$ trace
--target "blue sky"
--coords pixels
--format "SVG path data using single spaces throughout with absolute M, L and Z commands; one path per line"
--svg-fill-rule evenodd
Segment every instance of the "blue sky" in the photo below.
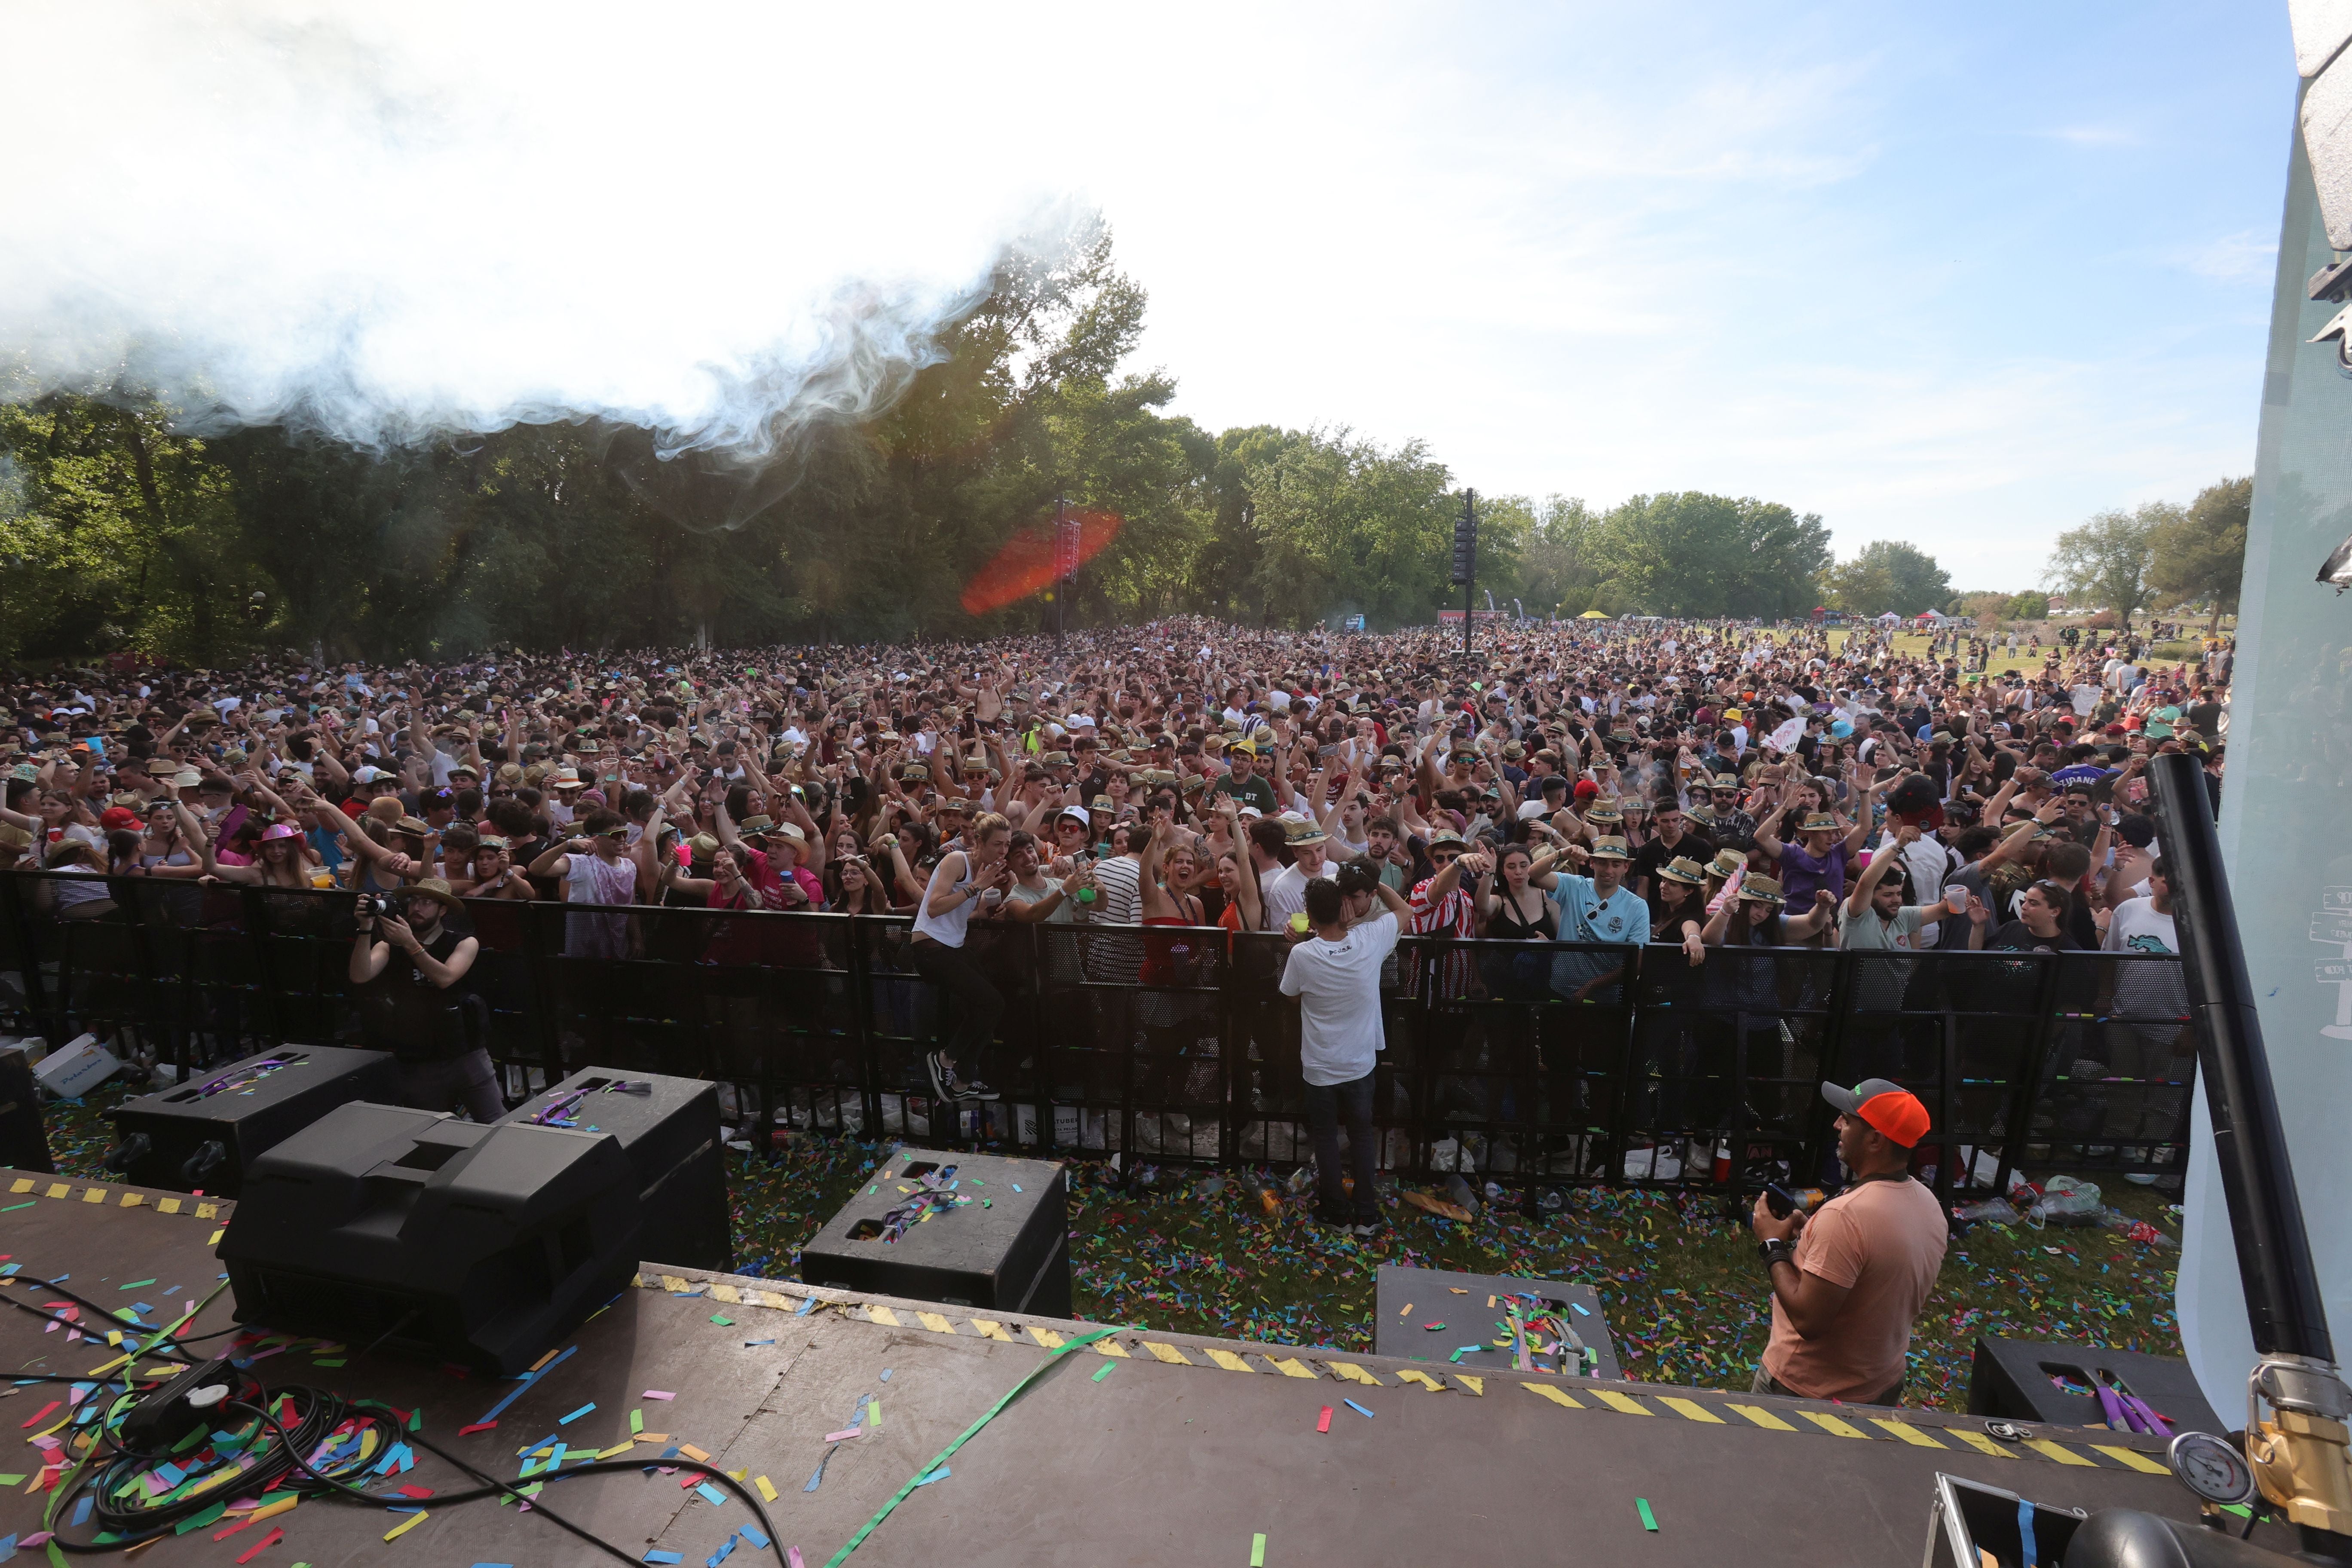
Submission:
M 1937 554 L 1962 586 L 2022 587 L 2037 577 L 2052 535 L 2100 508 L 2175 497 L 2250 467 L 2294 80 L 2284 5 L 2082 5 L 1409 8 L 1373 15 L 1360 29 L 1300 18 L 1258 30 L 1200 116 L 1156 80 L 1140 95 L 1175 118 L 1169 155 L 1136 162 L 1125 138 L 1086 173 L 1154 308 L 1144 356 L 1181 378 L 1179 409 L 1207 424 L 1345 424 L 1384 443 L 1419 437 L 1465 480 L 1490 490 L 1578 495 L 1602 506 L 1636 491 L 1691 488 L 1762 496 L 1824 515 L 1842 554 L 1874 538 L 1907 539 Z
M 1612 503 L 1636 492 L 1689 488 L 1762 497 L 1823 515 L 1843 554 L 1881 537 L 1919 542 L 1966 588 L 2032 584 L 2055 533 L 2100 508 L 2173 497 L 2249 468 L 2294 81 L 2284 5 L 2000 4 L 1972 7 L 1414 4 L 974 6 L 915 0 L 887 9 L 709 0 L 651 27 L 623 0 L 580 0 L 551 27 L 539 7 L 340 0 L 89 0 L 0 9 L 0 138 L 25 151 L 0 216 L 0 358 L 66 384 L 123 363 L 256 420 L 302 405 L 352 439 L 602 414 L 724 443 L 803 398 L 810 368 L 892 364 L 966 300 L 1005 240 L 1055 204 L 1098 207 L 1152 308 L 1135 368 L 1164 367 L 1201 424 L 1346 427 L 1388 445 L 1416 438 L 1479 489 Z

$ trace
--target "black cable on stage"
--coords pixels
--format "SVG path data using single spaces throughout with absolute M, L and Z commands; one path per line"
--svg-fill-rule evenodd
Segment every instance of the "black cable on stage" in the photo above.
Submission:
M 106 1324 L 119 1325 L 123 1321 L 113 1315 L 115 1310 L 68 1290 L 48 1280 L 22 1274 L 10 1277 L 10 1282 L 36 1284 L 77 1305 L 89 1309 Z M 172 1360 L 167 1348 L 176 1348 L 178 1341 L 162 1330 L 155 1330 L 153 1341 L 148 1349 L 131 1352 L 132 1358 L 143 1356 Z M 47 1321 L 58 1321 L 55 1313 L 24 1300 L 10 1292 L 0 1290 L 0 1300 Z M 92 1324 L 69 1322 L 67 1326 L 80 1330 L 87 1340 L 91 1337 L 95 1326 L 100 1338 L 108 1329 Z M 180 1358 L 183 1364 L 196 1364 L 184 1357 Z
M 413 1506 L 404 1497 L 374 1495 L 314 1466 L 304 1456 L 351 1418 L 382 1421 L 393 1442 L 406 1441 L 422 1447 L 482 1484 L 468 1490 L 438 1493 L 434 1506 L 508 1497 L 531 1503 L 530 1511 L 625 1563 L 638 1565 L 642 1559 L 583 1528 L 522 1491 L 522 1488 L 588 1474 L 651 1469 L 642 1459 L 596 1461 L 510 1482 L 490 1475 L 454 1453 L 371 1412 L 372 1401 L 353 1401 L 302 1384 L 266 1389 L 247 1374 L 237 1374 L 247 1396 L 225 1399 L 219 1408 L 251 1413 L 257 1437 L 263 1426 L 277 1435 L 278 1452 L 245 1473 L 245 1484 L 261 1493 L 299 1470 L 303 1479 L 288 1489 L 291 1495 L 349 1502 L 385 1511 Z M 191 1497 L 161 1508 L 128 1510 L 110 1506 L 109 1497 L 129 1474 L 169 1458 L 140 1453 L 121 1443 L 110 1417 L 96 1432 L 111 1456 L 91 1468 L 95 1447 L 72 1488 L 55 1500 L 59 1513 L 87 1488 L 93 1496 L 92 1522 L 121 1538 L 105 1543 L 71 1542 L 58 1532 L 51 1539 L 66 1553 L 121 1552 L 175 1531 L 178 1522 L 212 1506 L 212 1497 Z M 779 1562 L 786 1561 L 781 1539 L 759 1498 L 716 1465 L 675 1456 L 658 1463 L 699 1473 L 735 1494 L 755 1516 Z M 287 1401 L 302 1414 L 291 1430 L 276 1412 Z M 355 1468 L 362 1475 L 390 1449 L 389 1444 Z

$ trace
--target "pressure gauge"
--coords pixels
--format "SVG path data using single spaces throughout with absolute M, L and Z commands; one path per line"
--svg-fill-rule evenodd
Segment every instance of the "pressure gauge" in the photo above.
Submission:
M 2200 1499 L 2216 1505 L 2240 1505 L 2252 1500 L 2256 1491 L 2255 1479 L 2246 1459 L 2234 1445 L 2211 1434 L 2191 1431 L 2176 1436 L 2168 1451 L 2168 1460 L 2175 1476 Z

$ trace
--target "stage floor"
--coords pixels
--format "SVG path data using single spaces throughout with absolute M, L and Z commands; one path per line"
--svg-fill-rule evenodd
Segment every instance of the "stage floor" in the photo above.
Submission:
M 908 1479 L 1042 1363 L 1054 1365 L 948 1460 L 949 1476 L 914 1490 L 848 1560 L 880 1564 L 1247 1564 L 1262 1533 L 1265 1565 L 1559 1559 L 1874 1567 L 1920 1561 L 1936 1471 L 1970 1477 L 2059 1507 L 2129 1506 L 2193 1519 L 2189 1494 L 2162 1472 L 2160 1444 L 2105 1431 L 2037 1426 L 2027 1445 L 1994 1442 L 1979 1418 L 1932 1412 L 1889 1412 L 1649 1384 L 1519 1374 L 1129 1331 L 1055 1357 L 1053 1348 L 1095 1326 L 647 1266 L 635 1288 L 561 1342 L 579 1349 L 503 1411 L 494 1430 L 457 1436 L 515 1387 L 381 1356 L 326 1368 L 294 1352 L 257 1362 L 257 1374 L 422 1409 L 425 1434 L 497 1476 L 514 1477 L 520 1449 L 555 1434 L 578 1449 L 628 1441 L 629 1416 L 773 1488 L 778 1553 L 738 1541 L 731 1564 L 775 1562 L 788 1544 L 819 1568 Z M 211 1240 L 235 1205 L 201 1218 L 184 1194 L 0 1173 L 0 1250 L 26 1275 L 58 1277 L 90 1300 L 182 1303 L 220 1282 Z M 215 1544 L 212 1527 L 140 1550 L 142 1565 L 230 1562 L 274 1526 L 286 1533 L 253 1567 L 373 1563 L 578 1564 L 598 1555 L 547 1521 L 491 1500 L 434 1508 L 390 1543 L 381 1536 L 407 1517 L 315 1500 Z M 674 1475 L 588 1475 L 547 1487 L 545 1503 L 628 1552 L 677 1552 L 685 1568 L 708 1562 L 752 1516 L 740 1501 L 714 1507 Z M 0 1342 L 17 1371 L 83 1374 L 114 1356 L 101 1342 L 68 1344 L 26 1312 L 0 1313 Z M 0 1534 L 37 1531 L 44 1500 L 17 1484 L 0 1495 Z M 414 1470 L 387 1482 L 455 1490 L 473 1484 L 422 1449 Z M 824 1436 L 847 1425 L 863 1394 L 879 1402 L 879 1423 L 829 1450 Z M 19 1423 L 58 1395 L 35 1385 L 8 1390 Z M 186 1331 L 200 1335 L 233 1322 L 226 1291 Z M 38 1451 L 26 1447 L 8 1470 L 38 1471 Z

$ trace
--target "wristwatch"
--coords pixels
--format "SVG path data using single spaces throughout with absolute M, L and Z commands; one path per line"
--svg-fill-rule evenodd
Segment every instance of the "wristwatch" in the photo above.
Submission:
M 1793 1261 L 1793 1246 L 1788 1239 L 1776 1237 L 1764 1241 L 1759 1245 L 1759 1253 L 1769 1272 L 1772 1266 L 1781 1261 Z

